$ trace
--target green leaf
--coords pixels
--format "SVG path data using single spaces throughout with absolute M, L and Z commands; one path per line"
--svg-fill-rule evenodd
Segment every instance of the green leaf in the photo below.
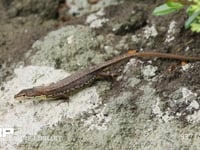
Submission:
M 165 15 L 171 13 L 180 9 L 184 6 L 183 5 L 179 3 L 169 2 L 165 4 L 159 6 L 154 9 L 153 14 L 157 16 Z
M 198 15 L 200 15 L 200 11 L 199 11 L 195 13 L 194 13 L 186 20 L 185 24 L 185 28 L 188 29 L 193 21 L 197 18 Z
M 198 32 L 199 34 L 200 30 L 200 24 L 194 23 L 192 23 L 191 26 L 191 30 L 194 32 Z
M 166 3 L 169 7 L 174 8 L 176 8 L 178 10 L 182 8 L 183 6 L 183 4 L 176 2 L 172 2 L 170 1 Z

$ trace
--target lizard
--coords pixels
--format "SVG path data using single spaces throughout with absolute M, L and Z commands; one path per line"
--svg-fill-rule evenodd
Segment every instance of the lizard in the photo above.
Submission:
M 129 50 L 129 51 L 119 56 L 117 56 L 112 59 L 105 62 L 101 64 L 97 65 L 84 69 L 80 70 L 69 76 L 55 83 L 52 83 L 48 85 L 37 86 L 30 88 L 21 90 L 21 91 L 14 96 L 15 99 L 28 98 L 26 99 L 39 97 L 47 99 L 68 99 L 69 95 L 70 95 L 80 89 L 91 84 L 100 77 L 106 76 L 103 72 L 104 69 L 108 69 L 121 62 L 126 61 L 130 59 L 135 57 L 146 58 L 155 58 L 174 59 L 184 61 L 200 61 L 200 55 L 199 57 L 195 57 L 179 55 L 167 53 L 151 52 L 137 52 L 134 50 Z

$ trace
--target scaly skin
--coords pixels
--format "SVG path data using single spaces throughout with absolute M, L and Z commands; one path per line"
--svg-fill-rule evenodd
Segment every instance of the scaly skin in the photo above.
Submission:
M 129 60 L 130 59 L 135 57 L 148 58 L 153 58 L 157 57 L 158 58 L 175 59 L 185 61 L 200 61 L 200 57 L 196 57 L 184 56 L 172 54 L 165 53 L 151 52 L 137 52 L 134 50 L 129 51 L 129 52 L 122 55 L 116 57 L 99 65 L 79 71 L 55 83 L 51 83 L 50 85 L 33 87 L 34 88 L 25 89 L 21 91 L 13 97 L 17 99 L 25 97 L 28 98 L 43 96 L 50 99 L 65 99 L 72 93 L 88 85 L 93 83 L 100 75 L 101 77 L 101 72 L 106 68 L 107 68 L 111 67 L 120 62 Z

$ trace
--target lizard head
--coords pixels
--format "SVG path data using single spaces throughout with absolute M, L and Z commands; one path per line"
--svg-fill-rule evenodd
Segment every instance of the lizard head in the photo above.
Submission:
M 33 89 L 35 88 L 28 88 L 30 89 L 26 89 L 22 90 L 14 96 L 15 99 L 28 98 L 29 99 L 34 97 L 37 96 L 42 95 Z

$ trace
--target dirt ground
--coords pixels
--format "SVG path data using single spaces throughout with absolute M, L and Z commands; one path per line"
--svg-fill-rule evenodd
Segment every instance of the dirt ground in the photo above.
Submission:
M 113 45 L 117 43 L 122 36 L 127 35 L 136 34 L 138 35 L 143 34 L 143 27 L 148 25 L 149 26 L 155 25 L 159 35 L 152 39 L 142 39 L 136 43 L 131 43 L 127 41 L 127 43 L 131 49 L 150 51 L 164 52 L 182 54 L 194 56 L 200 53 L 199 46 L 199 35 L 188 30 L 185 30 L 183 25 L 185 20 L 187 17 L 183 11 L 173 14 L 161 17 L 156 17 L 151 14 L 153 8 L 162 2 L 160 1 L 127 1 L 125 3 L 117 6 L 111 6 L 106 8 L 106 15 L 111 21 L 102 28 L 96 30 L 96 35 L 101 34 L 105 35 L 110 33 L 114 33 Z M 1 16 L 0 21 L 1 26 L 0 39 L 1 53 L 0 57 L 1 69 L 3 69 L 1 77 L 1 82 L 10 76 L 14 67 L 10 67 L 16 62 L 23 61 L 29 61 L 22 58 L 25 52 L 30 49 L 33 42 L 41 38 L 50 31 L 58 29 L 56 27 L 58 20 L 56 17 L 57 12 L 58 2 L 48 1 L 42 2 L 38 4 L 40 2 L 35 1 L 31 3 L 20 1 L 21 2 L 15 1 L 1 1 L 0 6 L 1 10 L 0 11 Z M 164 42 L 166 38 L 170 22 L 175 20 L 176 24 L 173 35 L 175 40 L 171 42 Z M 85 24 L 84 15 L 83 17 L 73 18 L 63 25 L 74 24 Z M 181 77 L 183 82 L 187 80 L 186 75 Z M 116 31 L 112 31 L 114 25 L 118 24 Z M 195 75 L 193 77 L 192 83 L 188 82 L 187 84 L 193 84 Z M 29 5 L 34 5 L 37 6 L 33 8 Z M 198 81 L 194 82 L 198 85 Z M 186 50 L 188 46 L 190 48 Z
M 105 21 L 103 27 L 97 28 L 93 28 L 91 22 L 86 24 L 86 18 L 91 14 L 93 14 L 100 10 L 81 15 L 72 15 L 64 12 L 65 19 L 62 18 L 62 13 L 58 14 L 58 2 L 52 0 L 40 1 L 36 0 L 32 1 L 16 0 L 1 0 L 0 5 L 0 85 L 14 78 L 14 69 L 20 65 L 27 66 L 32 64 L 31 57 L 37 53 L 39 49 L 31 47 L 36 40 L 42 40 L 49 32 L 58 30 L 63 27 L 80 25 L 90 27 L 96 37 L 105 37 L 100 44 L 97 44 L 92 48 L 97 50 L 93 52 L 103 57 L 96 62 L 111 58 L 115 55 L 125 52 L 130 49 L 134 49 L 140 51 L 152 51 L 179 54 L 189 56 L 200 56 L 200 35 L 184 29 L 184 23 L 187 18 L 184 10 L 166 16 L 158 17 L 152 15 L 152 10 L 163 2 L 160 0 L 127 0 L 117 5 L 112 5 L 104 8 L 105 17 L 110 21 Z M 160 97 L 161 101 L 160 105 L 163 116 L 166 113 L 175 120 L 177 127 L 178 125 L 181 133 L 181 129 L 186 127 L 190 128 L 195 127 L 194 134 L 198 129 L 199 120 L 195 123 L 188 121 L 188 116 L 198 113 L 199 107 L 195 107 L 191 109 L 187 109 L 195 99 L 197 106 L 200 102 L 200 62 L 189 63 L 189 68 L 184 71 L 180 61 L 170 60 L 155 59 L 150 63 L 155 69 L 156 77 L 149 75 L 150 79 L 146 79 L 145 75 L 141 75 L 142 70 L 136 68 L 137 71 L 133 73 L 140 81 L 140 85 L 144 85 L 150 81 L 152 87 L 155 91 L 149 93 L 154 93 Z M 66 121 L 62 121 L 67 124 L 59 123 L 57 127 L 45 130 L 52 134 L 57 133 L 64 135 L 68 132 L 72 132 L 72 137 L 74 133 L 83 136 L 81 137 L 73 136 L 82 142 L 86 142 L 78 145 L 74 144 L 73 137 L 65 140 L 72 145 L 63 144 L 63 150 L 65 146 L 74 149 L 79 147 L 89 149 L 95 148 L 100 149 L 101 145 L 109 150 L 116 147 L 125 148 L 120 145 L 127 144 L 126 142 L 119 142 L 116 138 L 118 134 L 114 134 L 115 144 L 111 144 L 110 139 L 106 136 L 107 140 L 99 143 L 92 142 L 92 138 L 97 139 L 86 134 L 88 141 L 84 138 L 81 129 L 84 129 L 81 122 L 73 124 L 76 128 L 69 124 L 70 120 Z M 103 103 L 109 103 L 111 100 L 106 97 L 120 97 L 121 89 L 124 91 L 136 91 L 136 93 L 130 97 L 135 100 L 142 95 L 141 90 L 146 88 L 141 86 L 139 91 L 137 86 L 133 87 L 126 86 L 127 81 L 114 81 L 110 87 L 110 90 L 106 90 L 106 94 L 103 94 Z M 137 119 L 138 114 L 144 109 L 137 106 L 137 101 L 126 101 L 130 106 L 126 106 L 126 103 L 117 104 L 118 108 L 108 111 L 105 115 L 115 113 L 128 111 L 134 113 L 132 117 Z M 52 145 L 45 144 L 40 141 L 29 144 L 25 142 L 18 147 L 19 149 L 34 148 L 42 149 L 50 147 L 57 148 Z M 69 56 L 69 64 L 67 67 L 63 64 L 63 59 L 56 59 L 54 67 L 63 69 L 69 71 L 76 71 L 79 67 L 70 63 L 72 60 Z M 178 90 L 182 87 L 187 87 L 186 93 L 192 92 L 196 96 L 181 102 L 174 102 L 173 100 L 178 101 L 180 97 Z M 126 139 L 125 133 L 134 134 L 128 138 L 134 138 L 140 135 L 130 129 L 125 129 L 120 139 Z M 89 66 L 90 63 L 96 63 L 93 57 L 85 56 L 86 58 L 81 67 Z M 143 63 L 137 62 L 138 66 L 144 68 L 149 65 L 149 60 L 142 59 Z M 155 118 L 162 118 L 155 113 L 151 113 L 147 118 L 153 122 Z M 61 132 L 57 130 L 62 127 L 69 128 Z M 191 142 L 184 147 L 190 149 L 190 145 L 195 144 Z M 109 49 L 103 50 L 105 45 L 109 45 Z M 131 69 L 127 72 L 127 78 L 129 78 Z M 174 148 L 185 148 L 178 146 L 171 146 Z M 29 57 L 26 57 L 28 51 L 30 51 Z M 139 149 L 140 145 L 133 148 Z M 131 123 L 131 117 L 127 122 Z M 123 127 L 127 127 L 123 123 L 121 122 Z M 101 144 L 106 142 L 108 146 Z M 149 147 L 143 145 L 147 150 Z M 46 131 L 41 131 L 41 135 Z M 111 101 L 110 107 L 113 105 Z M 170 148 L 166 146 L 164 149 Z M 172 93 L 177 92 L 177 95 Z M 2 92 L 4 87 L 2 86 Z

